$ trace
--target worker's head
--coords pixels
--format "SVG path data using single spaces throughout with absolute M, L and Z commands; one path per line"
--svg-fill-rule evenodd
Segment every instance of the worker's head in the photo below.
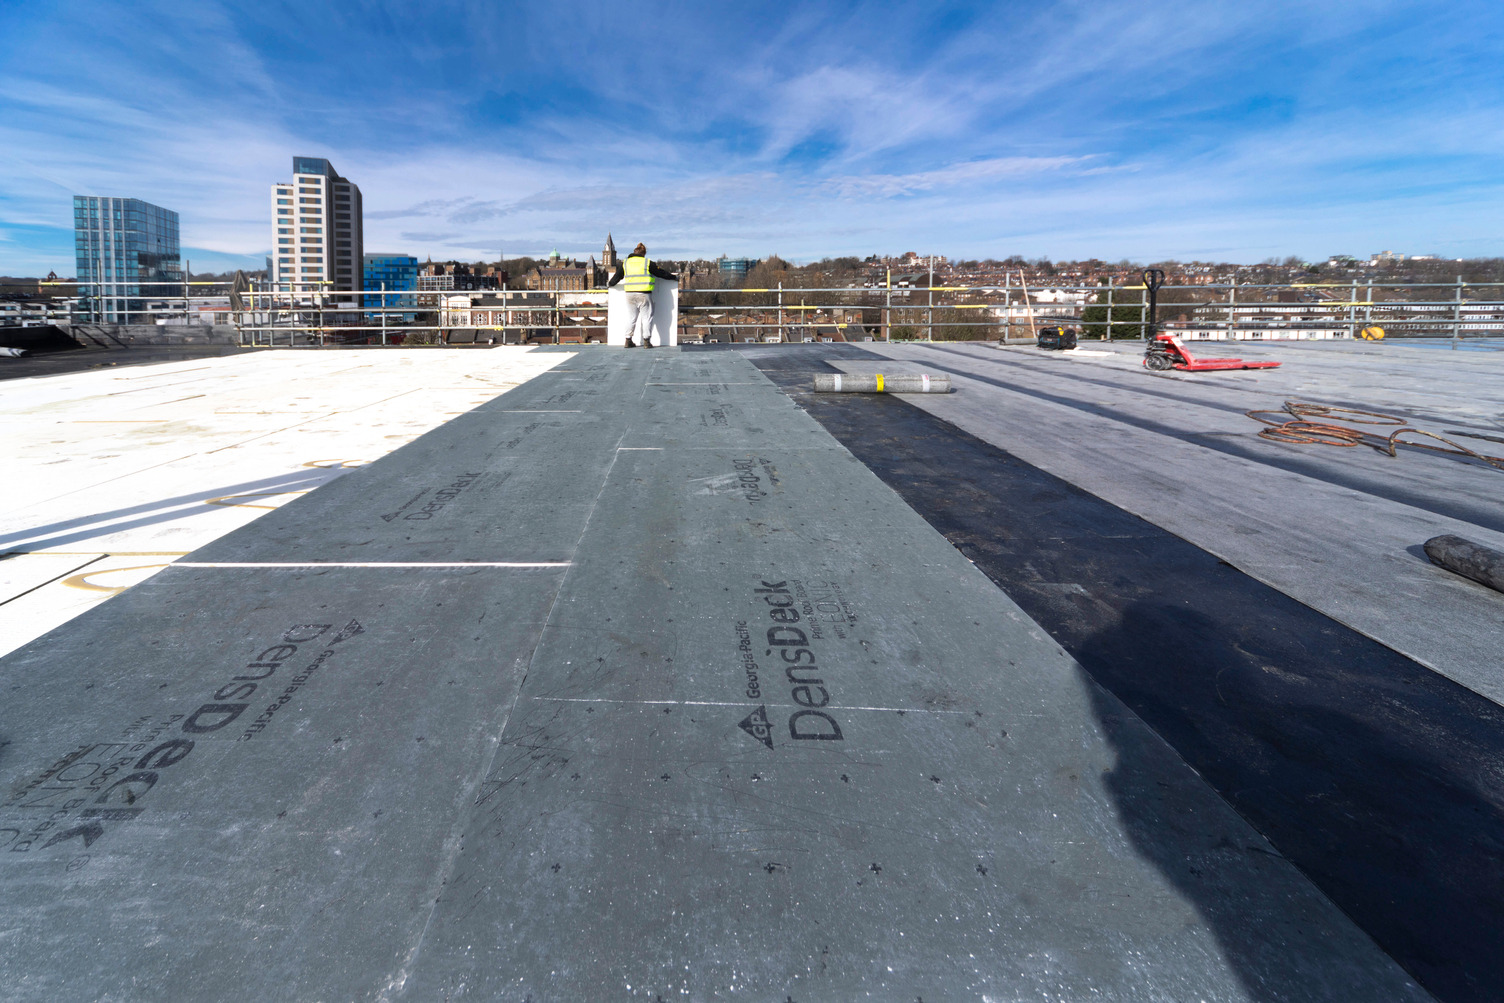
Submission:
M 632 255 L 646 255 L 647 251 L 645 244 L 638 242 L 632 252 Z

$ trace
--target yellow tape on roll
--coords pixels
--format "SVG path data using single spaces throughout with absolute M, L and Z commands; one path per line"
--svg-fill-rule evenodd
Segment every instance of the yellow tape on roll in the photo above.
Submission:
M 876 392 L 884 392 L 884 378 L 882 374 L 876 374 L 875 378 L 876 380 Z

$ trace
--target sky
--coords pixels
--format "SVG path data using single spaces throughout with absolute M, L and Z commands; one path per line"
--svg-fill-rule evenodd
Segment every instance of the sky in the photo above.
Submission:
M 1395 251 L 1461 257 L 1504 256 L 1504 4 L 1351 0 L 1345 3 L 1109 2 L 801 4 L 215 3 L 0 1 L 0 275 L 74 274 L 70 198 L 77 193 L 142 198 L 180 213 L 183 250 L 195 272 L 261 267 L 272 243 L 268 186 L 290 178 L 293 155 L 326 157 L 364 193 L 366 252 L 404 252 L 426 260 L 598 254 L 608 231 L 622 249 L 640 240 L 659 258 L 780 255 L 790 260 L 914 251 L 952 256 L 1239 261 Z

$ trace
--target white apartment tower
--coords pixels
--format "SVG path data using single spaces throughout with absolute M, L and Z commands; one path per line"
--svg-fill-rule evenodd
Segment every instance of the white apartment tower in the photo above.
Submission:
M 271 187 L 273 237 L 276 252 L 272 260 L 272 279 L 277 289 L 290 292 L 341 291 L 363 289 L 363 212 L 360 188 L 337 173 L 327 159 L 293 157 L 293 182 L 276 184 Z M 332 297 L 328 303 L 359 306 L 358 298 Z

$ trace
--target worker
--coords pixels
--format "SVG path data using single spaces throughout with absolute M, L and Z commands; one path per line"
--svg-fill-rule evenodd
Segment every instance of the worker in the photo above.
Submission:
M 657 279 L 677 280 L 677 276 L 659 267 L 648 258 L 646 246 L 640 241 L 625 260 L 618 263 L 615 272 L 607 284 L 612 287 L 624 282 L 627 305 L 627 347 L 635 347 L 639 343 L 644 347 L 653 347 L 653 314 L 652 295 Z

